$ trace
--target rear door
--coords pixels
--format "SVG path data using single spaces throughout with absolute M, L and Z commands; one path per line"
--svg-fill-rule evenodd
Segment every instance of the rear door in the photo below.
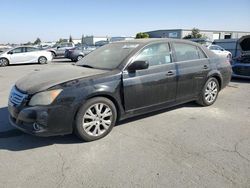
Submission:
M 158 43 L 156 44 L 152 44 L 146 47 L 135 57 L 133 61 L 143 60 L 149 62 L 149 68 L 144 70 L 139 70 L 134 73 L 131 73 L 126 70 L 123 73 L 123 88 L 125 108 L 126 111 L 142 108 L 159 104 L 167 102 L 175 101 L 176 91 L 176 74 L 175 65 L 172 61 L 169 45 L 168 43 Z
M 33 63 L 38 62 L 38 57 L 37 53 L 38 49 L 33 47 L 25 47 L 25 59 L 26 63 Z
M 172 45 L 174 52 L 174 56 L 177 68 L 177 76 L 178 74 L 177 83 L 177 100 L 187 100 L 196 97 L 201 90 L 207 77 L 207 75 L 211 68 L 210 67 L 209 59 L 207 57 L 200 47 L 190 44 L 178 42 L 173 42 Z

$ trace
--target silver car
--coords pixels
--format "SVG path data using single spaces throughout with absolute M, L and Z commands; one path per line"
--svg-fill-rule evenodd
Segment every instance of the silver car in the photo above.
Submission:
M 24 46 L 22 47 L 18 47 L 10 49 L 7 50 L 1 53 L 0 54 L 0 66 L 6 66 L 10 64 L 18 64 L 37 63 L 44 64 L 51 61 L 53 57 L 50 51 L 40 50 L 37 48 L 29 46 Z

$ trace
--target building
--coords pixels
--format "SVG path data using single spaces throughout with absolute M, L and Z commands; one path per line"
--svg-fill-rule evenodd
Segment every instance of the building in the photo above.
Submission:
M 131 40 L 135 38 L 136 37 L 127 37 L 120 36 L 116 37 L 112 37 L 110 38 L 110 42 L 115 42 L 127 40 Z
M 113 42 L 121 41 L 125 40 L 129 40 L 134 39 L 134 37 L 130 37 L 120 36 L 116 37 L 100 36 L 85 36 L 83 39 L 83 43 L 88 46 L 95 46 L 93 45 L 101 46 L 108 43 Z M 73 43 L 76 44 L 81 43 L 82 39 L 72 39 Z
M 250 35 L 250 32 L 240 31 L 229 31 L 211 30 L 200 30 L 200 33 L 204 35 L 211 41 L 219 39 L 228 39 L 239 38 L 246 35 Z M 180 39 L 184 37 L 192 32 L 192 29 L 169 29 L 165 30 L 158 30 L 146 32 L 145 33 L 149 34 L 149 37 L 152 38 L 178 38 Z

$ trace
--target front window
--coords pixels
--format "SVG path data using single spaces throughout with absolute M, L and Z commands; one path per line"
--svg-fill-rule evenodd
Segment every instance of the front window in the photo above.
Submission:
M 11 52 L 14 54 L 17 53 L 22 53 L 22 47 L 18 47 L 20 48 L 16 48 L 10 51 Z
M 84 66 L 91 67 L 99 69 L 107 69 L 111 70 L 116 68 L 121 64 L 124 59 L 130 55 L 133 50 L 139 46 L 138 44 L 134 43 L 112 43 L 99 48 L 94 51 L 86 56 L 76 64 L 79 66 Z
M 148 46 L 144 48 L 141 52 L 136 58 L 134 61 L 140 61 L 140 60 L 144 61 L 148 61 L 150 67 L 151 66 L 159 65 L 163 64 L 167 64 L 171 62 L 171 59 L 169 45 L 166 43 L 162 43 L 158 44 L 153 44 Z

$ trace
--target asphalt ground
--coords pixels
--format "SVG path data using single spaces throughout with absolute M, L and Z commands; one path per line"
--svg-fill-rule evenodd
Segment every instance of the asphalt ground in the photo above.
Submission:
M 116 126 L 108 136 L 100 140 L 88 143 L 82 142 L 73 135 L 42 138 L 29 135 L 21 132 L 12 127 L 8 122 L 8 116 L 7 105 L 9 92 L 15 81 L 28 73 L 53 66 L 60 66 L 71 61 L 64 59 L 58 59 L 47 65 L 23 65 L 4 67 L 0 67 L 0 187 L 22 187 L 27 188 L 32 187 L 179 187 L 209 187 L 213 188 L 234 187 L 250 187 L 250 80 L 233 79 L 225 89 L 221 91 L 215 104 L 209 107 L 201 107 L 193 103 L 189 103 L 123 121 Z

